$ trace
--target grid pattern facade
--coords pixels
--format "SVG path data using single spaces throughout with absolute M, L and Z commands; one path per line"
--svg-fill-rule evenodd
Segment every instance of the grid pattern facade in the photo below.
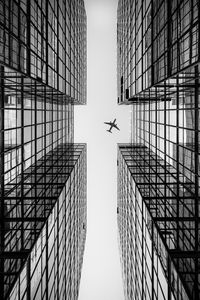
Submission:
M 136 0 L 120 0 L 118 3 L 118 103 L 126 103 L 133 102 L 139 93 L 156 84 L 180 72 L 199 61 L 199 11 L 198 0 L 180 0 L 176 1 L 158 0 L 146 0 L 142 1 Z
M 78 295 L 86 232 L 86 145 L 82 144 L 61 144 L 57 148 L 50 152 L 27 171 L 27 179 L 29 183 L 26 194 L 23 198 L 23 203 L 18 201 L 17 207 L 15 204 L 16 198 L 13 193 L 14 189 L 7 194 L 5 199 L 8 210 L 6 215 L 6 219 L 9 223 L 5 236 L 5 247 L 4 251 L 1 255 L 1 280 L 4 280 L 4 296 L 1 290 L 1 298 L 13 300 L 26 299 L 78 299 Z M 23 219 L 22 210 L 25 215 Z M 2 274 L 2 267 L 4 271 Z
M 73 139 L 73 105 L 68 101 L 66 96 L 34 80 L 24 76 L 7 68 L 2 66 L 0 75 L 1 85 L 1 105 L 0 109 L 1 117 L 1 123 L 0 127 L 1 131 L 1 179 L 2 185 L 9 182 L 16 183 L 16 174 L 23 174 L 26 169 L 50 151 L 61 143 L 72 143 Z
M 118 14 L 118 103 L 132 104 L 132 131 L 130 156 L 131 172 L 134 183 L 145 187 L 145 192 L 140 186 L 140 193 L 143 203 L 151 215 L 153 227 L 157 228 L 157 236 L 161 241 L 161 257 L 167 256 L 167 271 L 161 260 L 162 272 L 167 280 L 168 292 L 164 293 L 164 299 L 190 299 L 195 300 L 200 298 L 200 271 L 199 250 L 200 246 L 199 231 L 199 186 L 200 182 L 199 147 L 199 110 L 200 106 L 199 73 L 199 22 L 200 18 L 198 1 L 182 0 L 178 1 L 119 1 Z M 123 207 L 128 216 L 131 212 L 131 205 Z M 132 242 L 129 241 L 124 247 L 133 248 Z M 142 266 L 143 277 L 148 276 Z M 129 201 L 125 195 L 123 202 Z M 131 281 L 128 275 L 125 281 Z M 154 234 L 150 234 L 152 242 Z M 153 290 L 150 299 L 154 297 Z M 121 179 L 121 186 L 125 179 Z M 124 185 L 131 185 L 125 181 Z M 136 277 L 140 281 L 142 277 Z
M 171 188 L 172 192 L 163 195 L 166 202 L 173 197 L 175 197 L 171 204 L 171 215 L 165 214 L 163 220 L 160 224 L 160 227 L 168 221 L 174 222 L 173 237 L 178 236 L 175 245 L 173 246 L 176 251 L 177 261 L 180 266 L 178 271 L 182 273 L 182 278 L 187 286 L 187 291 L 190 299 L 198 299 L 200 287 L 198 283 L 200 274 L 199 269 L 199 249 L 200 245 L 199 234 L 199 186 L 200 182 L 199 177 L 200 168 L 199 163 L 199 84 L 197 83 L 199 80 L 198 66 L 195 66 L 173 79 L 169 79 L 165 84 L 163 98 L 156 101 L 152 101 L 150 97 L 145 103 L 138 103 L 133 105 L 133 117 L 134 127 L 132 138 L 133 142 L 143 144 L 158 157 L 163 160 L 166 166 L 170 166 L 170 170 L 164 170 L 165 177 L 163 182 L 166 186 L 171 182 Z M 160 91 L 159 87 L 155 87 L 155 96 L 158 89 Z M 161 179 L 155 175 L 157 182 Z
M 63 0 L 59 1 L 55 0 L 48 1 L 34 0 L 10 0 L 8 1 L 0 1 L 0 63 L 44 84 L 55 89 L 60 92 L 64 93 L 76 103 L 82 104 L 86 103 L 86 14 L 83 0 L 69 0 L 67 1 Z
M 13 300 L 26 299 L 62 299 L 77 300 L 80 280 L 86 233 L 86 144 L 74 144 L 74 104 L 86 104 L 86 14 L 83 0 L 70 1 L 58 0 L 43 1 L 39 0 L 14 0 L 0 1 L 0 181 L 0 298 Z
M 167 163 L 148 148 L 142 145 L 136 144 L 122 145 L 119 147 L 118 162 L 119 166 L 118 185 L 118 220 L 124 280 L 127 299 L 185 299 L 199 299 L 199 292 L 195 293 L 195 287 L 199 289 L 199 277 L 196 272 L 199 262 L 198 253 L 195 249 L 194 195 L 189 192 L 188 187 L 185 183 L 183 174 L 181 182 L 177 183 L 176 170 L 173 166 Z M 177 184 L 181 185 L 177 190 Z

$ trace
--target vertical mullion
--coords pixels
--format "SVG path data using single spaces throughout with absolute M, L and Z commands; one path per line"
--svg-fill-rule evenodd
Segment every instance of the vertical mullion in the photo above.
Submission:
M 46 245 L 45 249 L 46 265 L 46 271 L 45 269 L 46 277 L 46 281 L 45 279 L 46 285 L 46 300 L 50 299 L 49 298 L 49 289 L 48 272 L 49 274 L 48 269 L 49 269 L 48 266 L 49 266 L 48 253 L 49 238 L 48 234 L 49 236 L 48 224 L 48 220 L 47 222 L 45 231 L 46 233 Z
M 145 88 L 144 79 L 144 73 L 145 75 L 144 69 L 143 58 L 144 52 L 143 41 L 144 37 L 143 24 L 145 21 L 145 17 L 143 20 L 143 12 L 145 8 L 143 8 L 144 2 L 145 1 L 142 1 L 141 6 L 142 6 L 141 9 L 142 11 L 141 12 L 142 16 L 141 21 L 142 19 L 141 24 L 141 29 L 142 33 L 141 46 L 142 51 L 141 55 L 142 54 L 140 59 L 141 59 L 142 70 L 141 74 L 142 72 L 142 92 Z
M 49 75 L 48 77 L 49 69 L 49 64 L 48 66 L 49 62 L 48 49 L 49 48 L 48 33 L 48 29 L 49 23 L 48 19 L 49 13 L 48 14 L 49 1 L 46 1 L 46 42 L 45 40 L 46 44 L 46 85 L 49 85 Z
M 200 2 L 198 1 L 197 0 L 198 14 L 198 28 L 197 26 L 198 30 L 198 47 L 197 45 L 198 49 L 198 61 L 200 61 Z
M 154 300 L 155 299 L 154 294 L 154 283 L 155 279 L 154 272 L 154 258 L 155 260 L 154 249 L 155 245 L 154 244 L 154 224 L 155 223 L 151 222 L 151 226 L 152 238 L 151 248 L 152 256 L 152 271 L 151 269 L 152 273 L 152 292 L 151 290 L 152 294 L 152 300 Z
M 57 241 L 56 245 L 57 249 L 57 275 L 56 273 L 57 277 L 57 292 L 56 294 L 58 300 L 59 298 L 59 241 L 60 243 L 59 238 L 59 230 L 62 230 L 59 227 L 59 212 L 60 214 L 59 207 L 59 201 L 60 201 L 58 197 L 58 200 L 56 204 L 57 206 L 57 233 L 56 231 L 57 237 Z M 62 236 L 61 237 L 62 239 Z
M 137 58 L 136 53 L 136 32 L 137 34 L 136 27 L 136 1 L 134 1 L 135 5 L 135 12 L 134 16 L 135 20 L 135 25 L 134 30 L 135 28 L 134 32 L 135 30 L 134 35 L 135 42 L 134 44 L 135 48 L 134 46 L 135 50 L 134 48 L 135 58 L 135 68 L 134 70 L 135 74 L 135 78 L 134 91 L 135 95 L 136 93 L 136 89 L 137 91 L 136 87 L 137 83 L 136 76 L 136 69 L 137 61 L 136 56 Z M 139 101 L 139 98 L 138 99 Z
M 159 200 L 158 199 L 158 192 L 157 194 L 158 186 L 158 167 L 157 169 L 158 163 L 158 101 L 159 101 L 157 97 L 158 96 L 157 92 L 157 88 L 155 88 L 156 97 L 155 106 L 155 151 L 156 157 L 155 162 L 156 166 L 155 167 L 156 173 L 155 180 L 156 196 L 156 217 L 158 217 L 158 210 L 160 215 L 159 205 L 158 201 L 161 201 Z
M 168 299 L 166 300 L 170 300 L 172 299 L 171 294 L 172 296 L 172 286 L 171 282 L 172 278 L 171 279 L 172 275 L 171 264 L 171 259 L 169 255 L 167 257 L 167 262 L 168 278 Z
M 59 90 L 61 91 L 60 85 L 59 84 L 59 80 L 61 76 L 61 74 L 59 68 L 59 50 L 60 46 L 59 39 L 59 10 L 60 12 L 59 7 L 59 1 L 56 1 L 55 4 L 57 7 L 57 17 L 56 15 L 57 23 L 57 34 L 56 38 L 57 42 L 56 40 L 57 45 L 56 49 L 57 53 L 56 62 L 57 75 L 56 73 L 57 81 L 57 87 L 56 87 L 59 92 Z M 59 99 L 59 96 L 58 97 Z
M 177 75 L 176 80 L 176 106 L 177 104 L 176 113 L 176 176 L 177 174 L 176 183 L 176 202 L 177 200 L 176 207 L 176 218 L 177 218 L 175 222 L 176 222 L 176 234 L 177 232 L 176 239 L 177 237 L 176 245 L 176 249 L 179 249 L 179 224 L 178 220 L 179 216 L 179 179 L 179 79 Z
M 27 276 L 26 274 L 27 282 L 27 291 L 26 295 L 27 293 L 27 298 L 25 299 L 30 300 L 31 300 L 31 257 L 29 256 L 27 263 L 26 270 L 27 274 L 26 272 Z
M 199 79 L 198 64 L 195 68 L 195 146 L 195 176 L 195 273 L 194 292 L 194 296 L 196 300 L 199 296 L 198 286 L 199 268 L 198 258 L 199 242 L 199 232 L 198 234 L 199 228 L 199 177 L 199 153 L 198 155 L 199 149 L 199 111 L 198 107 L 199 95 Z
M 164 84 L 164 199 L 165 203 L 164 212 L 164 218 L 168 217 L 167 216 L 167 205 L 169 205 L 169 203 L 166 203 L 167 197 L 167 183 L 168 185 L 167 178 L 167 156 L 166 152 L 167 146 L 166 131 L 167 127 L 166 123 L 167 117 L 167 113 L 166 108 L 167 104 L 166 102 L 167 94 L 166 81 Z M 167 223 L 165 219 L 164 228 L 166 231 L 167 229 Z
M 64 299 L 66 300 L 66 295 L 67 291 L 66 286 L 67 288 L 67 279 L 66 281 L 67 273 L 67 243 L 66 233 L 67 231 L 67 215 L 66 213 L 67 209 L 66 211 L 67 203 L 66 202 L 67 198 L 66 200 L 67 196 L 66 185 L 65 183 L 64 194 L 65 194 L 64 199 L 64 233 L 63 231 L 64 239 L 64 255 L 63 253 L 64 257 L 64 286 L 65 286 L 64 291 L 64 297 L 65 297 Z M 65 154 L 66 156 L 66 151 Z
M 171 24 L 172 20 L 171 11 L 171 1 L 167 1 L 167 20 L 168 18 L 167 23 L 167 77 L 170 77 L 172 69 L 171 66 L 171 56 L 172 48 L 172 44 L 171 40 L 172 42 L 171 30 L 172 26 Z
M 190 27 L 189 43 L 189 62 L 191 66 L 192 62 L 192 54 L 193 46 L 192 48 L 193 40 L 193 36 L 192 32 L 194 27 L 193 28 L 194 20 L 193 5 L 194 5 L 193 0 L 191 0 L 190 5 L 191 18 L 190 23 L 191 24 Z
M 27 70 L 28 76 L 31 76 L 31 0 L 27 0 L 27 16 L 26 14 L 27 20 Z
M 151 0 L 151 26 L 150 24 L 151 28 L 151 86 L 155 85 L 154 84 L 154 54 L 153 56 L 154 50 L 154 40 L 153 42 L 154 38 L 153 35 L 154 31 L 152 30 L 154 30 L 153 26 L 154 20 L 153 14 L 154 4 L 154 0 Z
M 8 53 L 9 51 L 8 57 L 8 61 L 12 63 L 12 54 L 11 56 L 12 51 L 11 34 L 12 30 L 11 32 L 11 22 L 12 18 L 11 17 L 12 13 L 11 4 L 11 0 L 7 0 L 9 1 L 8 6 L 9 17 L 8 18 L 8 41 L 9 39 L 8 44 Z
M 19 45 L 17 56 L 18 56 L 17 63 L 17 67 L 19 71 L 20 69 L 20 54 L 21 48 L 20 33 L 20 19 L 21 21 L 20 14 L 21 14 L 20 10 L 20 6 L 18 4 L 17 8 L 18 20 L 17 19 L 18 25 L 18 29 L 17 38 Z
M 38 150 L 37 143 L 38 145 L 37 134 L 37 107 L 38 109 L 37 102 L 37 83 L 38 82 L 34 81 L 34 118 L 35 136 L 35 162 L 34 175 L 33 173 L 34 179 L 34 192 L 33 190 L 34 196 L 34 210 L 33 208 L 34 214 L 35 219 L 37 215 L 37 203 L 36 205 L 37 199 L 37 192 L 36 188 L 37 184 L 37 168 L 38 154 Z M 37 223 L 35 220 L 34 225 L 34 239 L 36 239 L 37 232 L 36 231 L 37 227 Z
M 5 237 L 5 231 L 4 233 L 5 228 L 4 215 L 5 211 L 4 192 L 4 165 L 5 167 L 4 160 L 4 150 L 5 152 L 4 145 L 4 68 L 2 65 L 0 68 L 0 231 L 0 253 L 4 251 Z M 0 259 L 0 271 L 1 269 L 0 276 L 0 286 L 2 287 L 0 290 L 0 298 L 3 299 L 4 295 L 4 259 Z
M 21 196 L 21 215 L 22 219 L 21 228 L 21 238 L 22 248 L 23 250 L 25 245 L 24 236 L 24 214 L 24 173 L 25 163 L 24 146 L 25 148 L 24 141 L 24 79 L 22 75 L 21 77 Z

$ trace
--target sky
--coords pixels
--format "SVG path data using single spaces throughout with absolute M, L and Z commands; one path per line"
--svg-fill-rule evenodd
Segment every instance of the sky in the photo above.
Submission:
M 117 143 L 123 143 L 130 142 L 130 106 L 117 106 L 117 53 L 116 42 L 117 34 L 116 30 L 117 16 L 117 0 L 85 0 L 87 20 L 87 106 L 75 106 L 75 142 L 87 142 L 87 234 L 82 273 L 79 296 L 79 300 L 124 300 L 122 277 L 118 244 L 117 215 Z M 120 132 L 114 129 L 112 134 L 106 131 L 107 127 L 104 122 L 113 121 L 116 117 Z

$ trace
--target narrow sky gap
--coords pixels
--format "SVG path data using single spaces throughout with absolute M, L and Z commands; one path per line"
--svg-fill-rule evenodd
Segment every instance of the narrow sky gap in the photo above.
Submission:
M 117 143 L 130 142 L 130 106 L 117 106 L 117 67 L 116 38 L 117 34 L 116 29 L 117 0 L 85 0 L 87 16 L 87 41 L 88 49 L 87 58 L 88 76 L 87 105 L 83 106 L 75 107 L 75 142 L 87 142 L 88 180 L 88 192 L 87 196 L 88 210 L 88 224 L 87 235 L 80 289 L 79 300 L 124 300 L 123 291 L 120 260 L 117 237 L 117 216 L 116 212 L 117 204 Z M 120 131 L 113 131 L 112 135 L 106 131 L 107 127 L 103 121 L 113 121 L 116 117 Z

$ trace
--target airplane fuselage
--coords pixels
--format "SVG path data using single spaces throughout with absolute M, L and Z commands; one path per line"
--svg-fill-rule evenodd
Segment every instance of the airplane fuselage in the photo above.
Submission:
M 115 129 L 120 130 L 115 122 L 116 122 L 116 120 L 115 118 L 113 122 L 103 122 L 111 127 L 110 128 L 109 130 L 106 130 L 111 133 L 112 133 L 111 129 L 112 131 L 112 128 L 117 128 Z

